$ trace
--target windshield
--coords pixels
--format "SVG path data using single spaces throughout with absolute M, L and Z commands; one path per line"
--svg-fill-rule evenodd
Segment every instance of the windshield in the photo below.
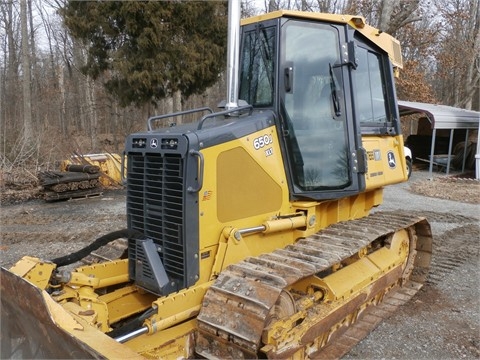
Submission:
M 284 93 L 282 100 L 284 122 L 288 130 L 287 144 L 294 183 L 300 190 L 311 191 L 332 188 L 343 188 L 350 185 L 346 127 L 342 111 L 345 107 L 342 94 L 343 82 L 340 69 L 333 65 L 341 63 L 340 58 L 338 32 L 336 28 L 324 24 L 301 22 L 290 20 L 282 27 L 282 59 L 284 79 Z

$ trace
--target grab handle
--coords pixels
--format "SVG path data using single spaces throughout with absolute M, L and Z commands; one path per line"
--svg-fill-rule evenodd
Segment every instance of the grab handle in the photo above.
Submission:
M 189 151 L 189 154 L 198 158 L 199 160 L 199 168 L 198 173 L 197 186 L 196 187 L 190 186 L 186 190 L 190 193 L 194 193 L 199 192 L 203 185 L 204 162 L 204 158 L 203 154 L 198 151 L 192 149 L 192 150 Z

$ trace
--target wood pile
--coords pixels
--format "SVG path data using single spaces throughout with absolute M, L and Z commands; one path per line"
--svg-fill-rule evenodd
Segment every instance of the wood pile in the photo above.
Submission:
M 100 195 L 102 191 L 101 185 L 99 180 L 101 173 L 98 166 L 90 165 L 68 165 L 66 169 L 68 171 L 46 171 L 40 172 L 38 176 L 40 184 L 43 188 L 45 196 L 44 197 L 46 201 L 51 201 L 96 195 Z

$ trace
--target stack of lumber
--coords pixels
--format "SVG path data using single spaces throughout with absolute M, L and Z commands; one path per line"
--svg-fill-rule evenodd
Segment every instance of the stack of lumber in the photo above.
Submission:
M 40 172 L 38 176 L 40 184 L 43 188 L 45 196 L 44 197 L 46 201 L 60 200 L 95 195 L 100 195 L 102 191 L 101 185 L 99 179 L 101 175 L 99 167 L 92 165 L 77 165 L 73 164 L 67 166 L 66 171 L 46 171 Z

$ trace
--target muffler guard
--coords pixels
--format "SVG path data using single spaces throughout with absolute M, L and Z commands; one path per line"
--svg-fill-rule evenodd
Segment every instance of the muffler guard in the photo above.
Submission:
M 131 240 L 136 242 L 136 248 L 135 252 L 136 256 L 134 262 L 135 273 L 130 275 L 135 282 L 136 285 L 148 291 L 161 296 L 167 295 L 178 290 L 174 282 L 170 280 L 157 250 L 157 246 L 152 239 L 138 239 L 134 240 Z

